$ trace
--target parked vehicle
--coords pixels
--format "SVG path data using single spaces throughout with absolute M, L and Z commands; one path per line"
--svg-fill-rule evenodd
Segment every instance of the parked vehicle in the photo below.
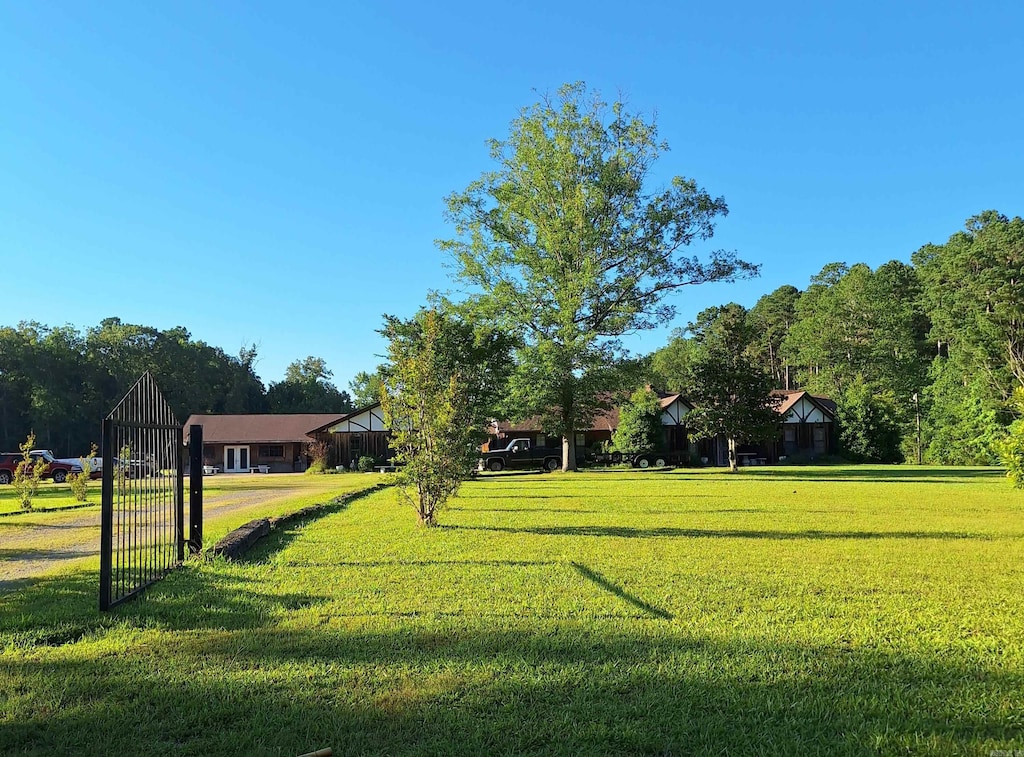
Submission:
M 488 470 L 494 472 L 499 472 L 505 469 L 532 469 L 539 468 L 549 471 L 553 471 L 561 468 L 561 448 L 541 446 L 535 446 L 529 438 L 512 439 L 504 449 L 488 451 L 483 454 L 479 466 L 483 470 Z
M 55 458 L 51 450 L 45 449 L 30 450 L 30 456 L 39 456 L 49 464 L 58 463 L 69 465 L 73 467 L 81 468 L 81 458 Z M 87 458 L 86 459 L 90 466 L 90 479 L 96 479 L 102 477 L 102 471 L 103 459 L 99 457 Z
M 35 464 L 43 463 L 48 466 L 42 478 L 50 478 L 56 483 L 64 483 L 70 474 L 83 472 L 80 464 L 73 465 L 56 460 L 50 455 L 46 456 L 31 451 L 29 472 Z M 18 464 L 22 461 L 23 457 L 21 453 L 0 453 L 0 484 L 10 484 L 14 479 L 14 474 Z
M 647 452 L 634 453 L 624 457 L 631 463 L 631 467 L 645 469 L 653 467 L 660 468 L 677 465 L 688 461 L 688 455 L 681 453 L 672 453 L 656 451 L 645 451 Z

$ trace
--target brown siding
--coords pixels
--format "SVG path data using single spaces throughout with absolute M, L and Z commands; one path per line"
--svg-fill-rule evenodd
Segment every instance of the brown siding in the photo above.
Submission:
M 317 440 L 327 443 L 328 449 L 328 465 L 333 467 L 340 465 L 351 467 L 352 462 L 362 456 L 371 456 L 379 463 L 385 463 L 393 454 L 389 447 L 389 433 L 384 431 L 372 431 L 374 432 L 348 433 L 330 433 L 322 432 L 316 434 Z M 353 443 L 353 437 L 358 437 L 358 444 Z

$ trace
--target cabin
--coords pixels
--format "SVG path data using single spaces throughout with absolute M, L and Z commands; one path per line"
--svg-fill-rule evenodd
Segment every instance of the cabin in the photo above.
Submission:
M 313 438 L 327 445 L 328 454 L 327 461 L 329 466 L 344 466 L 350 469 L 362 456 L 370 456 L 380 463 L 390 459 L 394 454 L 389 445 L 390 434 L 384 422 L 383 412 L 380 402 L 377 402 L 341 417 L 334 416 L 329 422 L 312 429 L 309 433 Z
M 184 425 L 185 443 L 189 442 L 189 430 L 192 425 L 203 425 L 203 463 L 227 473 L 249 472 L 256 468 L 275 473 L 304 471 L 308 463 L 303 446 L 312 440 L 309 431 L 338 418 L 338 413 L 328 414 L 195 414 L 190 416 Z
M 680 394 L 657 392 L 662 410 L 661 421 L 665 431 L 665 451 L 685 456 L 690 449 L 685 424 L 685 416 L 693 409 L 693 405 Z M 494 421 L 488 428 L 489 441 L 484 445 L 484 450 L 502 449 L 514 438 L 529 438 L 534 445 L 541 446 L 547 445 L 556 446 L 561 444 L 561 438 L 546 436 L 537 415 L 522 422 L 513 424 L 506 421 Z M 619 410 L 616 406 L 598 411 L 587 429 L 576 433 L 576 449 L 597 451 L 602 445 L 610 441 L 619 424 Z
M 778 401 L 777 411 L 780 416 L 779 434 L 776 438 L 755 443 L 737 445 L 737 461 L 739 465 L 773 464 L 794 456 L 799 456 L 811 461 L 837 452 L 836 405 L 834 401 L 824 396 L 813 395 L 805 390 L 775 390 L 771 393 Z M 728 466 L 728 441 L 723 434 L 713 438 L 699 440 L 698 453 L 703 463 L 718 466 Z

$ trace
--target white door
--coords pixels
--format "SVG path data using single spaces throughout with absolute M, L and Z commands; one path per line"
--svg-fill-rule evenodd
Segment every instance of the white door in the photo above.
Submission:
M 224 472 L 249 472 L 249 446 L 226 446 L 225 451 Z

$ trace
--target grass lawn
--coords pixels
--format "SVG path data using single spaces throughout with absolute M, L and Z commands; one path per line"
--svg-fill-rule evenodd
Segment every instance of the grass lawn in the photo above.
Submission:
M 77 501 L 71 493 L 70 485 L 66 483 L 58 484 L 48 480 L 40 483 L 39 492 L 33 500 L 33 510 L 42 510 L 79 506 L 86 504 Z M 20 512 L 21 507 L 14 485 L 0 485 L 0 514 Z M 100 480 L 90 482 L 88 494 L 88 503 L 96 506 L 100 505 Z
M 441 514 L 442 528 L 423 530 L 392 489 L 269 538 L 246 562 L 191 562 L 138 600 L 104 617 L 94 611 L 97 575 L 88 569 L 0 599 L 0 754 L 294 755 L 330 745 L 337 754 L 979 754 L 1024 748 L 1024 499 L 998 473 L 979 469 L 854 468 L 764 468 L 731 476 L 717 471 L 629 472 L 481 477 Z

